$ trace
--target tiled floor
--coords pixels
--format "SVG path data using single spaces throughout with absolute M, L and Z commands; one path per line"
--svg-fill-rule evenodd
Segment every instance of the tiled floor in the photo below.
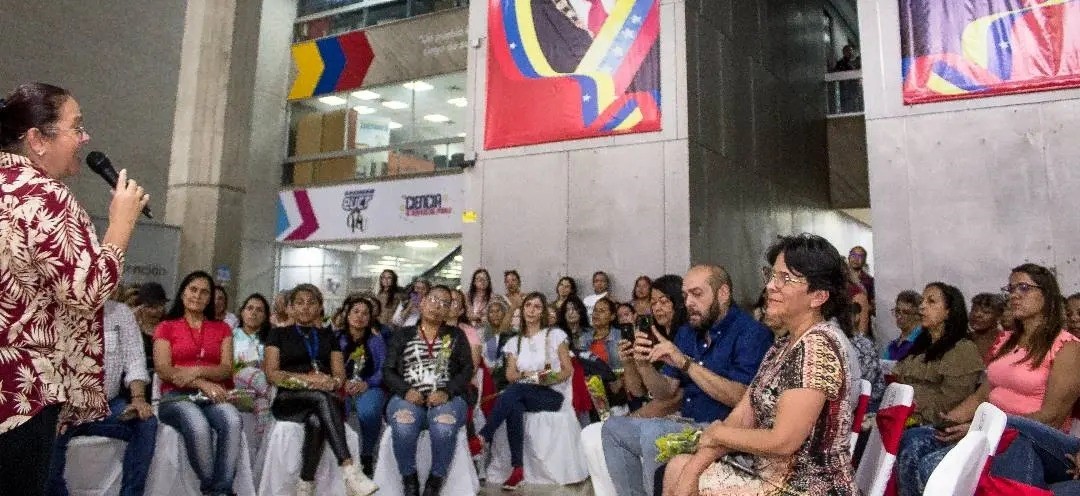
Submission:
M 586 482 L 570 486 L 554 486 L 556 485 L 534 486 L 522 485 L 515 491 L 504 491 L 498 486 L 493 484 L 484 486 L 479 493 L 482 496 L 508 496 L 512 495 L 529 496 L 592 496 L 593 494 L 591 483 Z

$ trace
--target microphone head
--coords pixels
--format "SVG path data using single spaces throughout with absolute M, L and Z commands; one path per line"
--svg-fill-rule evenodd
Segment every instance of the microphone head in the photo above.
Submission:
M 86 163 L 91 170 L 99 174 L 112 168 L 111 162 L 105 154 L 99 151 L 91 151 L 86 158 Z

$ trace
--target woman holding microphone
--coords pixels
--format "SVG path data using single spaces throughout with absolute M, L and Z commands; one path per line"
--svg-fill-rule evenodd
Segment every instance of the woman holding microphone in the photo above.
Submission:
M 89 140 L 79 105 L 67 90 L 43 83 L 22 84 L 0 101 L 0 260 L 0 432 L 0 453 L 20 453 L 0 458 L 0 485 L 6 495 L 43 495 L 56 427 L 100 419 L 108 412 L 103 383 L 102 306 L 120 280 L 124 257 L 137 216 L 150 197 L 122 170 L 109 209 L 109 225 L 100 243 L 89 217 L 62 181 L 78 172 L 80 165 L 79 151 Z

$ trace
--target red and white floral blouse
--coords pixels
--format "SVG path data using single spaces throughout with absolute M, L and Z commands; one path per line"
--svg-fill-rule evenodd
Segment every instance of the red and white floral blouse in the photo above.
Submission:
M 108 412 L 103 383 L 103 304 L 120 280 L 124 253 L 115 245 L 100 245 L 88 214 L 77 202 L 66 185 L 45 175 L 22 156 L 0 152 L 0 434 L 20 426 L 46 406 L 63 403 L 60 415 L 60 423 L 80 423 L 102 418 Z

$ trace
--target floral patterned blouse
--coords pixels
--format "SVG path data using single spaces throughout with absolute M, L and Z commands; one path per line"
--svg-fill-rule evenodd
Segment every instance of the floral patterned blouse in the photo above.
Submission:
M 729 456 L 712 464 L 700 478 L 699 487 L 701 495 L 857 495 L 849 451 L 849 442 L 854 408 L 847 396 L 847 346 L 839 341 L 844 335 L 829 322 L 822 322 L 813 326 L 792 344 L 789 336 L 780 337 L 766 355 L 748 390 L 756 428 L 769 429 L 775 425 L 779 397 L 787 390 L 809 388 L 824 392 L 826 401 L 809 436 L 793 456 L 752 456 L 752 466 L 744 470 L 735 468 Z
M 60 415 L 60 423 L 80 423 L 103 418 L 107 411 L 103 379 L 103 304 L 120 280 L 124 253 L 114 245 L 100 245 L 89 217 L 62 182 L 47 177 L 22 156 L 0 152 L 0 327 L 0 433 L 9 431 L 24 423 L 46 406 L 64 403 Z

